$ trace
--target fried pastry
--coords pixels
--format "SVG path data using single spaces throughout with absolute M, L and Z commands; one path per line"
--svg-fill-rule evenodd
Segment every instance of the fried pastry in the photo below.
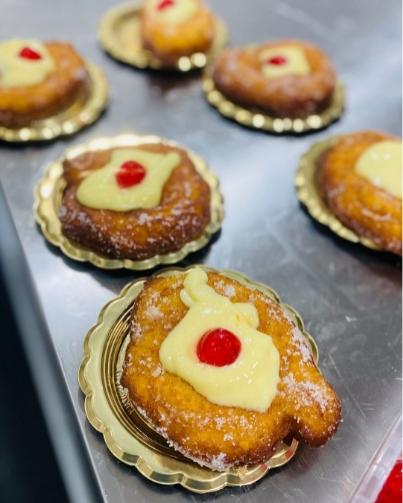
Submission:
M 242 48 L 231 48 L 224 51 L 218 56 L 213 67 L 212 76 L 216 88 L 229 100 L 237 104 L 280 118 L 305 118 L 313 114 L 319 113 L 329 106 L 333 96 L 336 80 L 335 73 L 329 60 L 322 50 L 310 43 L 298 40 L 282 40 L 261 45 Z
M 181 56 L 189 56 L 198 52 L 206 53 L 210 48 L 213 40 L 215 23 L 213 15 L 204 5 L 202 0 L 146 0 L 141 13 L 141 34 L 144 48 L 148 50 L 166 67 L 176 63 Z
M 88 75 L 84 62 L 71 45 L 67 43 L 57 42 L 51 42 L 41 43 L 37 41 L 13 39 L 0 43 L 0 126 L 12 128 L 27 126 L 36 120 L 49 117 L 64 110 L 82 93 L 86 92 L 88 85 Z
M 200 237 L 210 221 L 210 187 L 196 169 L 192 161 L 184 150 L 161 143 L 148 144 L 89 152 L 64 161 L 64 179 L 66 183 L 59 215 L 64 235 L 73 241 L 93 251 L 110 258 L 140 260 L 179 250 L 187 243 Z
M 260 291 L 217 272 L 206 272 L 196 267 L 187 272 L 148 280 L 133 306 L 131 338 L 127 348 L 121 383 L 126 390 L 130 401 L 166 440 L 173 447 L 189 459 L 217 471 L 222 471 L 234 466 L 251 465 L 265 462 L 271 457 L 278 442 L 290 434 L 311 446 L 322 446 L 336 431 L 341 415 L 340 402 L 334 390 L 321 374 L 314 363 L 305 337 L 279 304 Z
M 371 131 L 364 131 L 345 135 L 339 138 L 334 145 L 327 150 L 319 160 L 317 182 L 321 195 L 329 208 L 340 221 L 359 235 L 371 239 L 380 249 L 402 255 L 402 144 L 399 139 L 382 133 Z

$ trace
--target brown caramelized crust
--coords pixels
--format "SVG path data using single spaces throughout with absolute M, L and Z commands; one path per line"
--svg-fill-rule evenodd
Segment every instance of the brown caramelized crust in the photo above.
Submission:
M 59 42 L 49 42 L 44 44 L 55 64 L 55 70 L 51 73 L 40 83 L 34 85 L 13 87 L 0 87 L 0 125 L 11 128 L 28 126 L 32 121 L 49 117 L 66 109 L 77 97 L 80 93 L 86 91 L 88 84 L 88 74 L 83 60 L 70 44 Z
M 169 66 L 175 64 L 181 56 L 189 56 L 195 53 L 200 52 L 205 53 L 210 49 L 214 36 L 215 22 L 212 13 L 198 0 L 199 7 L 197 12 L 187 20 L 177 23 L 168 23 L 145 8 L 142 9 L 141 18 L 141 34 L 144 48 L 148 50 L 165 66 Z
M 102 168 L 110 159 L 112 150 L 97 151 L 83 154 L 73 159 L 64 161 L 64 177 L 67 184 L 63 194 L 62 203 L 59 215 L 64 235 L 83 246 L 110 258 L 139 260 L 179 250 L 187 243 L 199 238 L 210 221 L 210 188 L 195 168 L 186 153 L 180 149 L 161 144 L 148 144 L 135 147 L 151 152 L 164 153 L 174 150 L 180 154 L 180 163 L 173 171 L 164 186 L 160 204 L 152 209 L 138 209 L 124 212 L 119 211 L 91 209 L 79 203 L 76 194 L 80 182 L 94 170 Z
M 365 150 L 375 143 L 381 141 L 399 139 L 379 132 L 365 131 L 345 135 L 338 140 L 335 145 L 328 149 L 320 159 L 318 175 L 318 184 L 322 197 L 330 209 L 341 222 L 361 236 L 371 239 L 379 248 L 402 256 L 402 200 L 373 184 L 368 180 L 357 173 L 354 168 L 356 163 Z
M 275 301 L 258 291 L 220 274 L 209 272 L 208 282 L 219 294 L 228 296 L 232 302 L 251 302 L 256 306 L 260 322 L 258 330 L 270 335 L 280 355 L 280 380 L 275 397 L 267 411 L 263 413 L 237 407 L 220 406 L 210 402 L 183 379 L 163 370 L 159 357 L 159 350 L 163 341 L 185 315 L 188 309 L 180 300 L 180 292 L 183 287 L 184 273 L 162 278 L 149 279 L 134 304 L 132 318 L 132 337 L 127 349 L 121 384 L 128 390 L 130 399 L 137 408 L 167 440 L 169 444 L 186 456 L 201 464 L 217 470 L 224 470 L 231 466 L 250 465 L 266 462 L 273 453 L 276 444 L 290 434 L 312 446 L 321 446 L 335 433 L 341 417 L 341 409 L 338 397 L 314 364 L 304 336 Z
M 335 86 L 335 73 L 327 56 L 317 47 L 312 44 L 297 40 L 283 40 L 276 42 L 268 43 L 260 46 L 236 49 L 234 48 L 223 51 L 214 64 L 213 73 L 213 80 L 218 90 L 229 100 L 246 107 L 259 110 L 275 117 L 303 118 L 322 111 L 330 104 Z M 293 45 L 303 50 L 308 61 L 311 71 L 308 75 L 286 75 L 278 77 L 267 77 L 262 73 L 260 56 L 262 52 L 268 49 L 285 46 L 286 45 Z

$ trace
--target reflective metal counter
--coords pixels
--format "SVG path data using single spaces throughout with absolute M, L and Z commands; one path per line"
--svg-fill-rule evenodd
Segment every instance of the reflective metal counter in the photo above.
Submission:
M 0 177 L 38 290 L 60 365 L 60 370 L 68 386 L 82 435 L 107 502 L 176 502 L 188 500 L 230 502 L 349 502 L 385 435 L 401 412 L 401 261 L 343 241 L 313 222 L 298 204 L 293 184 L 298 158 L 311 144 L 329 135 L 370 128 L 401 134 L 401 93 L 400 2 L 371 0 L 317 1 L 215 0 L 210 3 L 228 24 L 233 45 L 282 37 L 307 38 L 326 49 L 347 89 L 347 108 L 341 120 L 327 130 L 304 136 L 275 136 L 248 130 L 222 118 L 203 99 L 198 75 L 178 76 L 137 71 L 113 61 L 100 50 L 96 38 L 97 22 L 111 3 L 106 0 L 84 0 L 80 2 L 41 0 L 3 0 L 1 7 L 1 38 L 17 36 L 70 40 L 85 57 L 103 66 L 111 85 L 111 102 L 108 110 L 98 123 L 74 137 L 41 145 L 0 145 Z M 208 249 L 187 258 L 185 264 L 202 262 L 215 267 L 236 269 L 275 288 L 301 314 L 320 348 L 320 367 L 341 396 L 344 420 L 335 438 L 320 450 L 301 447 L 292 463 L 269 474 L 257 484 L 241 489 L 227 489 L 215 494 L 197 496 L 176 487 L 163 487 L 149 482 L 132 469 L 112 458 L 102 439 L 86 421 L 77 380 L 84 335 L 95 322 L 100 308 L 137 274 L 123 271 L 107 272 L 73 262 L 45 242 L 32 218 L 33 188 L 47 163 L 60 155 L 66 147 L 100 135 L 111 135 L 130 130 L 155 133 L 179 141 L 201 154 L 220 177 L 227 212 L 220 235 Z

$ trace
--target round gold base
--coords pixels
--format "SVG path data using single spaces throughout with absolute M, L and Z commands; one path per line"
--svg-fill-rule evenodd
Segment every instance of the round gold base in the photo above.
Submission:
M 85 396 L 85 411 L 88 419 L 95 429 L 102 433 L 109 450 L 121 461 L 136 468 L 140 473 L 153 482 L 166 485 L 179 484 L 190 491 L 201 493 L 217 491 L 226 486 L 243 486 L 251 484 L 262 478 L 269 470 L 283 465 L 290 461 L 296 451 L 298 443 L 295 439 L 285 440 L 279 443 L 275 453 L 266 463 L 256 466 L 247 466 L 222 472 L 218 472 L 202 467 L 186 458 L 169 446 L 163 437 L 159 435 L 129 401 L 126 392 L 119 384 L 126 348 L 130 334 L 130 319 L 133 302 L 143 289 L 145 279 L 138 279 L 125 287 L 120 294 L 103 308 L 99 316 L 97 324 L 88 332 L 84 344 L 84 356 L 79 373 L 79 384 Z M 258 289 L 277 302 L 294 322 L 309 341 L 314 360 L 317 364 L 319 356 L 316 344 L 310 335 L 306 332 L 300 315 L 291 307 L 282 303 L 278 295 L 270 288 L 262 284 L 252 281 L 239 273 L 231 271 L 220 271 L 220 273 L 251 287 Z M 166 276 L 191 269 L 172 268 L 159 272 L 153 276 Z M 203 266 L 198 266 L 209 272 L 214 270 Z
M 280 133 L 300 134 L 322 129 L 326 127 L 339 118 L 343 112 L 345 99 L 343 85 L 338 81 L 329 107 L 319 114 L 311 115 L 305 118 L 277 118 L 256 110 L 246 108 L 236 104 L 227 99 L 215 86 L 209 70 L 206 73 L 203 80 L 203 90 L 207 100 L 212 106 L 216 108 L 221 115 L 238 123 L 243 126 L 272 133 Z
M 180 57 L 173 65 L 167 66 L 148 51 L 144 49 L 141 41 L 140 16 L 141 4 L 127 3 L 113 8 L 106 13 L 101 21 L 98 32 L 98 38 L 103 49 L 115 59 L 119 61 L 140 69 L 169 70 L 175 70 L 183 73 L 204 68 L 211 59 L 226 45 L 228 36 L 226 27 L 221 19 L 216 18 L 215 29 L 215 34 L 211 49 L 206 53 L 200 52 L 187 56 Z
M 333 145 L 337 141 L 337 137 L 333 137 L 326 140 L 313 144 L 307 152 L 301 157 L 295 178 L 295 182 L 298 198 L 307 209 L 312 218 L 321 224 L 327 226 L 332 231 L 340 237 L 354 243 L 359 243 L 370 249 L 377 250 L 379 249 L 373 241 L 367 238 L 360 236 L 340 222 L 327 206 L 320 195 L 316 182 L 318 166 L 318 162 L 322 154 Z
M 44 235 L 49 242 L 61 249 L 64 254 L 73 259 L 82 262 L 88 262 L 102 269 L 116 269 L 147 270 L 162 264 L 174 264 L 186 257 L 190 253 L 199 250 L 209 242 L 213 234 L 219 230 L 224 216 L 223 198 L 219 189 L 219 182 L 217 178 L 209 169 L 203 160 L 188 149 L 184 149 L 193 163 L 195 168 L 209 185 L 211 194 L 210 222 L 204 230 L 202 235 L 196 240 L 186 243 L 180 250 L 162 255 L 158 255 L 142 260 L 133 260 L 127 259 L 121 260 L 107 258 L 77 244 L 64 236 L 58 214 L 61 204 L 65 182 L 63 178 L 63 159 L 75 157 L 89 151 L 104 150 L 119 147 L 132 147 L 139 144 L 160 142 L 172 146 L 181 146 L 156 136 L 145 136 L 133 134 L 124 134 L 115 137 L 107 138 L 98 138 L 79 146 L 67 149 L 63 157 L 55 161 L 48 166 L 43 177 L 37 185 L 34 191 L 34 216 Z
M 33 121 L 31 125 L 27 127 L 17 128 L 8 128 L 0 126 L 0 141 L 12 142 L 48 141 L 57 137 L 71 135 L 83 128 L 95 122 L 99 117 L 107 104 L 108 98 L 108 86 L 102 71 L 95 64 L 87 63 L 87 68 L 89 79 L 87 87 L 67 109 L 53 116 L 44 119 Z

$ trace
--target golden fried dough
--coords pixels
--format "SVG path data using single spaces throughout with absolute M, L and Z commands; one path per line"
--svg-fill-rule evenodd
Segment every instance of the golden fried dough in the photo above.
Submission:
M 148 209 L 141 208 L 129 211 L 117 211 L 93 209 L 80 204 L 76 197 L 76 192 L 81 181 L 93 171 L 102 168 L 110 159 L 112 150 L 99 151 L 83 154 L 73 159 L 65 159 L 64 164 L 64 177 L 67 183 L 63 196 L 59 217 L 62 224 L 62 231 L 67 237 L 83 246 L 110 258 L 139 260 L 179 250 L 187 243 L 198 238 L 210 221 L 210 187 L 198 173 L 186 153 L 180 149 L 161 144 L 145 144 L 135 148 L 157 153 L 178 152 L 180 156 L 180 163 L 173 171 L 164 186 L 160 203 L 155 207 Z
M 341 409 L 338 397 L 314 364 L 305 338 L 277 303 L 259 291 L 246 286 L 221 274 L 211 271 L 208 275 L 208 283 L 217 293 L 229 297 L 232 302 L 250 302 L 257 308 L 259 319 L 259 331 L 270 335 L 280 355 L 280 379 L 275 397 L 267 411 L 263 413 L 238 407 L 220 406 L 209 401 L 184 380 L 164 370 L 159 359 L 160 346 L 169 333 L 185 315 L 188 309 L 179 297 L 186 274 L 180 273 L 164 278 L 160 277 L 148 280 L 133 307 L 131 341 L 128 345 L 121 383 L 128 391 L 130 399 L 137 408 L 167 440 L 169 444 L 187 457 L 210 468 L 221 471 L 231 466 L 250 465 L 265 462 L 273 454 L 276 444 L 290 434 L 312 446 L 321 446 L 334 434 L 340 421 Z
M 12 87 L 0 87 L 0 125 L 12 128 L 28 126 L 32 121 L 45 118 L 60 112 L 66 108 L 76 99 L 80 92 L 85 92 L 88 85 L 88 74 L 83 60 L 70 44 L 59 42 L 49 42 L 44 44 L 53 60 L 55 65 L 55 70 L 51 73 L 41 82 L 35 85 Z
M 183 20 L 175 21 L 168 19 L 163 15 L 166 10 L 182 8 L 181 4 L 184 0 L 170 0 L 162 10 L 159 6 L 164 3 L 164 0 L 149 0 L 142 9 L 141 18 L 141 31 L 144 48 L 150 51 L 155 57 L 161 61 L 164 66 L 169 66 L 177 62 L 178 59 L 183 56 L 189 56 L 197 52 L 205 52 L 209 50 L 213 41 L 215 24 L 213 15 L 203 4 L 202 0 L 191 0 L 195 5 L 195 12 Z
M 382 133 L 370 131 L 365 131 L 345 135 L 338 140 L 335 145 L 328 149 L 319 161 L 318 184 L 322 197 L 331 210 L 341 222 L 361 236 L 369 238 L 381 249 L 402 255 L 402 200 L 370 182 L 355 171 L 354 166 L 361 155 L 371 146 L 380 141 L 398 139 Z
M 258 46 L 235 49 L 228 49 L 222 52 L 215 62 L 212 75 L 216 88 L 229 100 L 246 107 L 259 110 L 275 117 L 304 118 L 312 114 L 320 112 L 330 104 L 335 86 L 335 73 L 327 56 L 317 47 L 312 44 L 297 40 L 283 40 Z M 290 74 L 274 77 L 267 77 L 262 70 L 262 56 L 267 50 L 278 49 L 280 54 L 282 48 L 290 46 L 300 49 L 304 54 L 309 66 L 309 73 L 305 75 L 298 75 Z

